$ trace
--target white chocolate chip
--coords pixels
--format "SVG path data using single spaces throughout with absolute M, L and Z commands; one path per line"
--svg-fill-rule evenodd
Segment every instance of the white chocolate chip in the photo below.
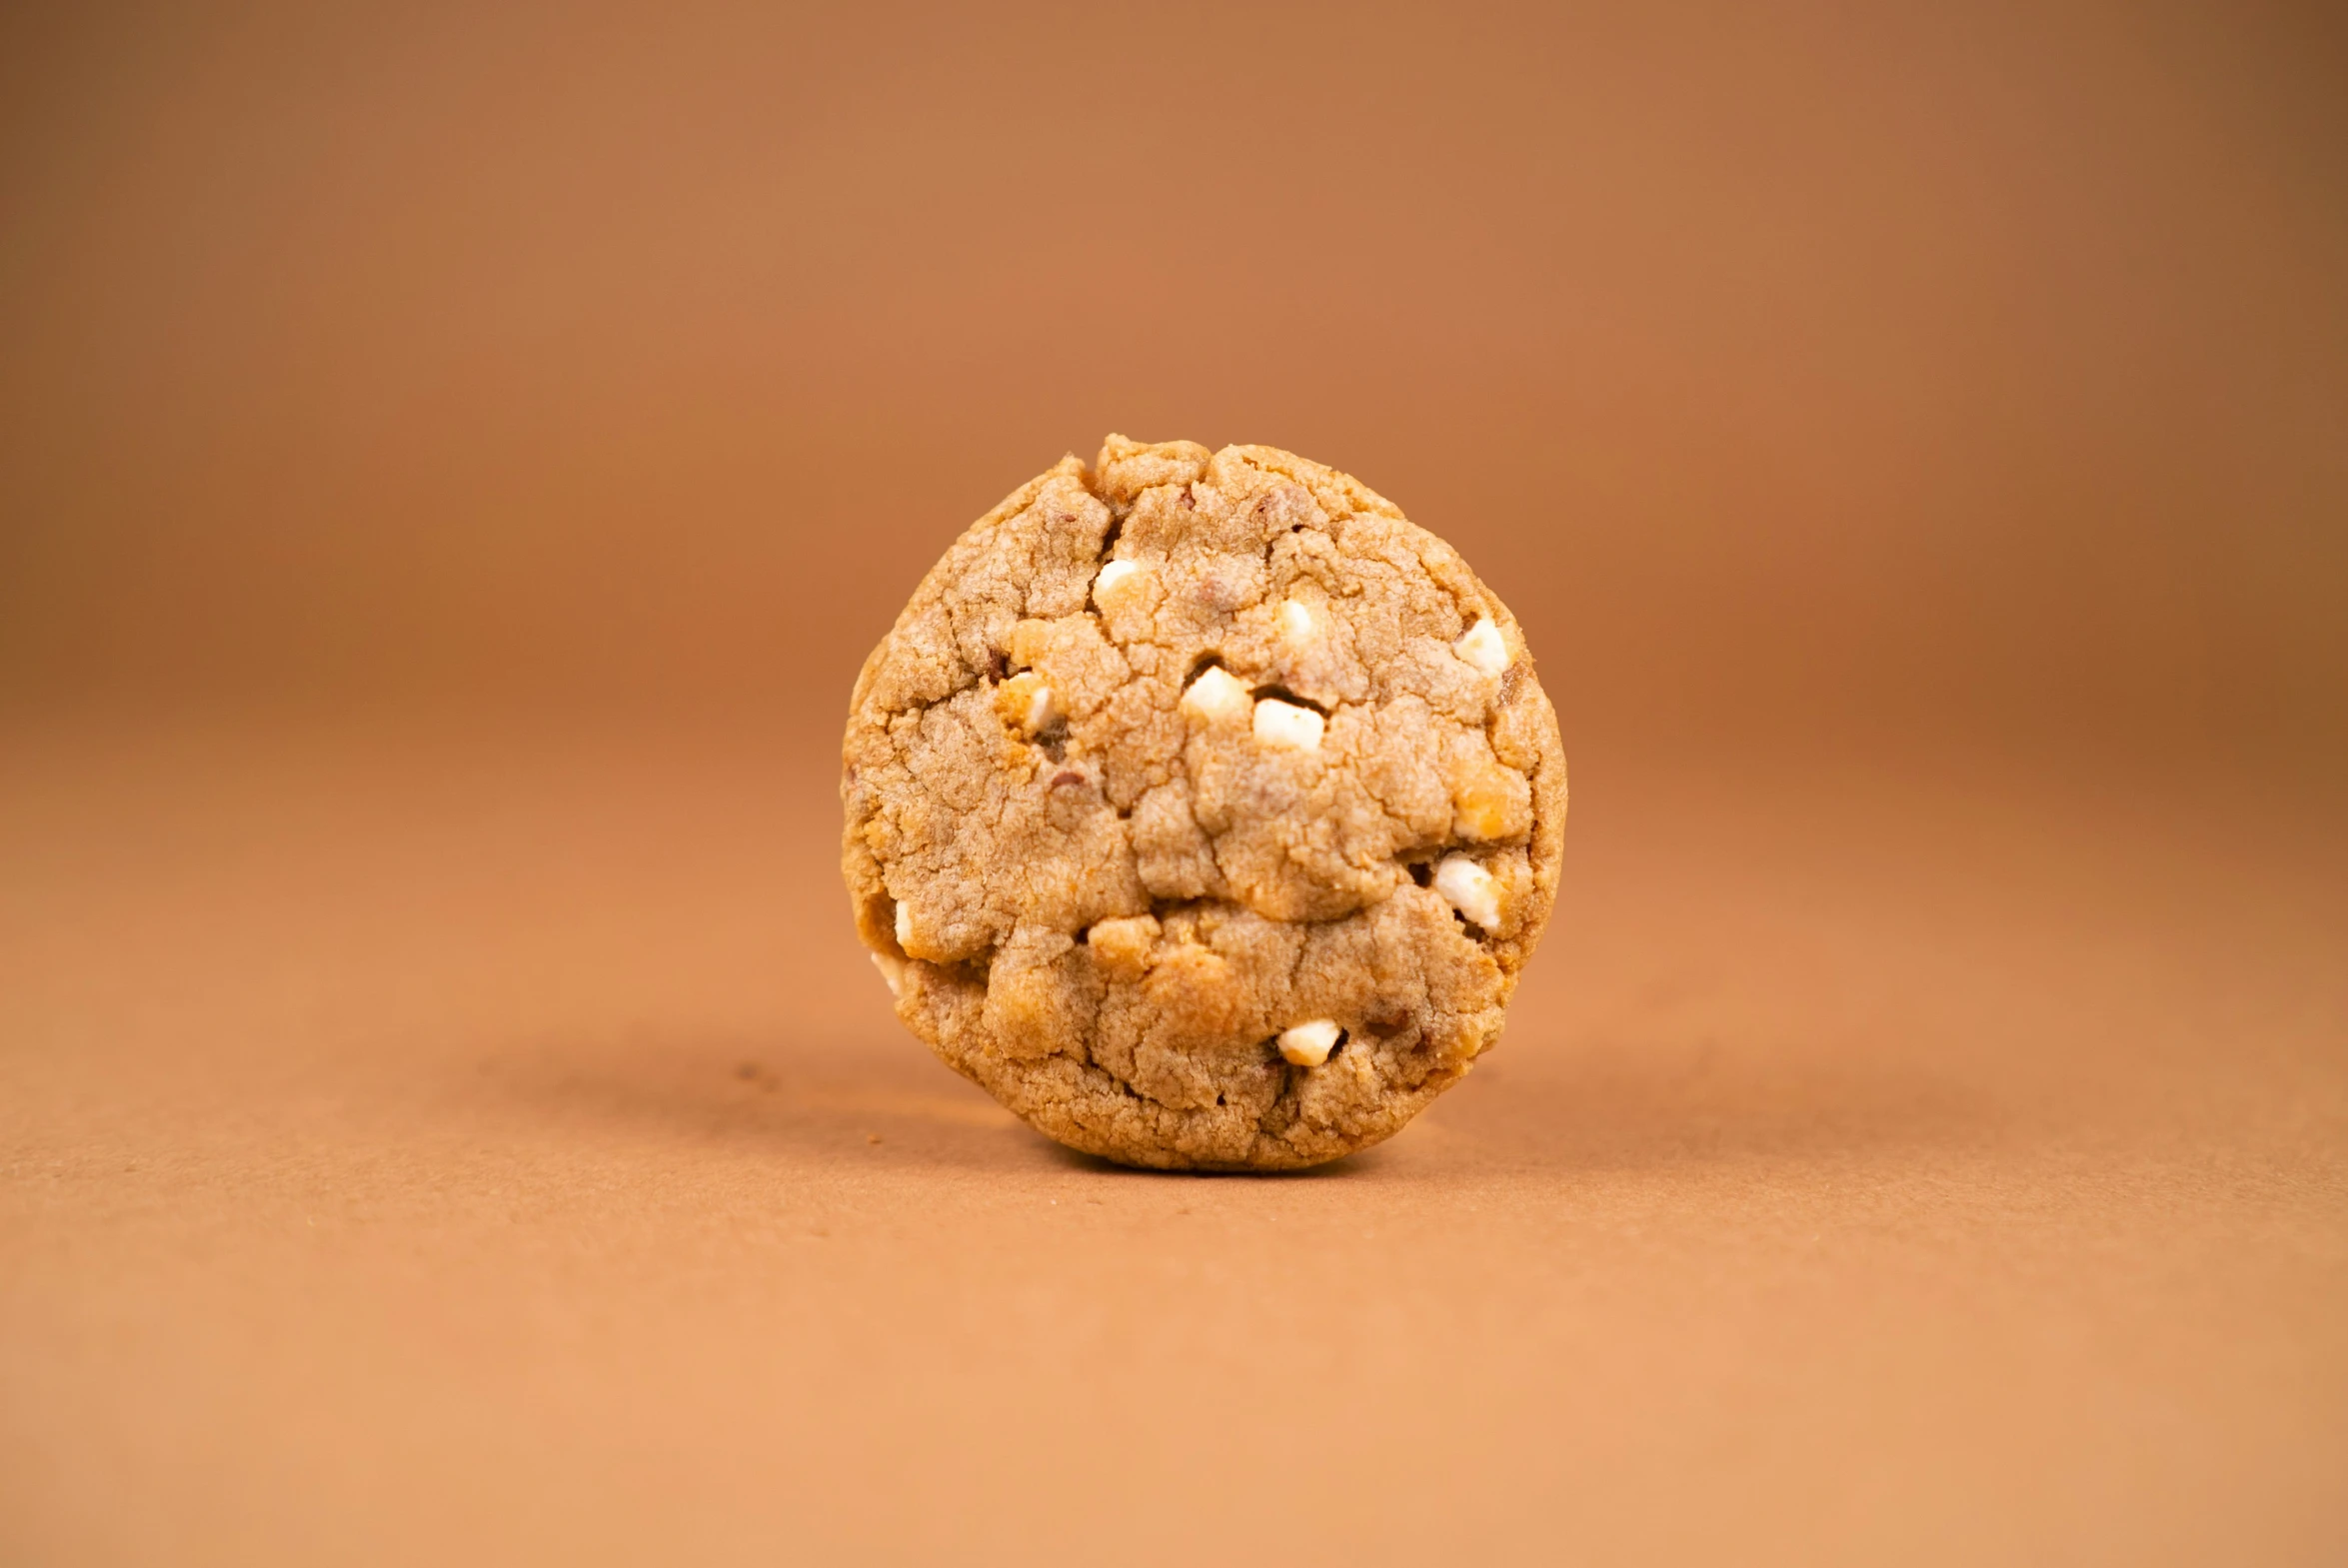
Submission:
M 1056 712 L 1053 695 L 1049 686 L 1039 683 L 1030 698 L 1025 724 L 1030 733 L 1040 732 L 1048 726 Z
M 1469 921 L 1490 931 L 1498 925 L 1501 915 L 1501 888 L 1496 879 L 1476 861 L 1462 854 L 1451 854 L 1441 861 L 1432 878 L 1433 888 Z
M 1497 676 L 1506 670 L 1512 660 L 1500 632 L 1488 616 L 1478 619 L 1471 628 L 1454 643 L 1453 650 L 1461 660 L 1486 675 Z
M 913 924 L 910 906 L 902 901 L 897 904 L 895 912 L 895 936 L 900 947 L 910 949 L 913 938 Z
M 1321 741 L 1325 722 L 1320 713 L 1273 699 L 1265 699 L 1255 705 L 1252 721 L 1253 736 L 1263 745 L 1303 751 L 1317 751 Z
M 1276 1044 L 1280 1054 L 1290 1065 L 1317 1066 L 1323 1064 L 1341 1036 L 1342 1030 L 1334 1020 L 1324 1018 L 1311 1020 L 1294 1025 L 1279 1034 Z
M 1245 719 L 1252 704 L 1248 689 L 1218 666 L 1211 667 L 1198 676 L 1183 694 L 1179 705 L 1186 711 L 1207 723 Z
M 1309 641 L 1316 633 L 1316 621 L 1309 607 L 1294 599 L 1283 603 L 1279 613 L 1279 627 L 1282 637 L 1291 643 L 1303 643 Z
M 877 951 L 869 954 L 891 991 L 893 997 L 902 996 L 905 970 L 904 960 Z
M 1121 585 L 1127 584 L 1140 570 L 1136 563 L 1125 560 L 1113 560 L 1102 567 L 1095 580 L 1093 591 L 1095 603 L 1105 609 L 1110 608 L 1116 598 Z

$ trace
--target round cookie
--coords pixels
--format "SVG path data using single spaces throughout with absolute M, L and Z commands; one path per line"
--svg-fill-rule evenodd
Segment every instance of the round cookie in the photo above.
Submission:
M 845 871 L 860 934 L 893 991 L 899 1017 L 951 1064 L 1049 1136 L 1114 1161 L 1163 1168 L 1291 1168 L 1330 1160 L 1386 1138 L 1461 1074 L 1499 1036 L 1504 1005 L 1552 905 L 1567 799 L 1558 728 L 1513 618 L 1450 548 L 1351 477 L 1270 448 L 1139 443 L 1111 435 L 1090 472 L 1071 455 L 972 525 L 930 573 L 858 678 L 844 748 Z

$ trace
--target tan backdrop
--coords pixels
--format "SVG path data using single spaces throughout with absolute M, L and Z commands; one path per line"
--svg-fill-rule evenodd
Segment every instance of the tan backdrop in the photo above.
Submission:
M 0 579 L 0 668 L 20 695 L 284 692 L 421 701 L 633 699 L 825 713 L 925 562 L 999 494 L 1106 432 L 1280 444 L 1357 472 L 1464 549 L 1530 625 L 1571 719 L 1700 738 L 1722 722 L 1829 732 L 1859 722 L 2297 743 L 2340 733 L 2348 574 L 2346 45 L 2337 26 L 2279 9 L 1678 9 L 1575 15 L 1565 8 L 15 8 L 6 25 L 0 395 L 8 553 Z
M 0 20 L 0 1555 L 14 1561 L 1229 1559 L 2340 1561 L 2348 1453 L 2348 30 L 2322 6 L 672 5 L 11 5 Z M 1354 472 L 1457 545 L 1520 615 L 1561 713 L 1576 785 L 1565 900 L 1497 1058 L 1396 1143 L 1307 1182 L 1144 1180 L 1057 1155 L 926 1059 L 861 966 L 832 870 L 834 748 L 853 671 L 952 535 L 1027 476 L 1110 432 L 1281 445 Z

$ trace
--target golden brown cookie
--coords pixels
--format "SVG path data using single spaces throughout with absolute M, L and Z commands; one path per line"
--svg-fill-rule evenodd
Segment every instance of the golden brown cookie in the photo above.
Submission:
M 895 995 L 898 1015 L 946 1060 L 1048 1135 L 1121 1163 L 1167 1168 L 1287 1168 L 1327 1161 L 1386 1138 L 1498 1038 L 1504 1005 L 1553 902 L 1566 804 L 1566 771 L 1554 718 L 1513 618 L 1451 549 L 1352 478 L 1272 448 L 1139 443 L 1111 435 L 1091 472 L 1070 456 L 971 526 L 927 577 L 858 679 L 844 748 L 845 871 L 860 933 Z

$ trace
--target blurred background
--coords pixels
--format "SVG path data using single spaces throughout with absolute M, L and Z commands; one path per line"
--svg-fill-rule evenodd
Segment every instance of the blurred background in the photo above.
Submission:
M 2338 755 L 2348 661 L 2348 32 L 2330 7 L 946 7 L 12 6 L 0 55 L 0 675 L 16 704 L 241 702 L 699 709 L 820 731 L 924 564 L 1000 494 L 1106 433 L 1278 444 L 1358 474 L 1461 548 L 1526 621 L 1573 735 L 1709 746 L 1723 730 L 1818 739 L 1892 727 L 2005 744 Z
M 0 1556 L 14 1562 L 1025 1560 L 2338 1562 L 2348 1549 L 2348 11 L 2283 3 L 1820 6 L 90 4 L 0 6 Z M 1300 1181 L 1143 1179 L 1058 1153 L 941 1069 L 888 1015 L 837 886 L 836 744 L 855 670 L 954 535 L 1031 475 L 1110 433 L 1282 446 L 1353 473 L 1458 547 L 1521 619 L 1561 718 L 1575 785 L 1562 899 L 1497 1056 L 1390 1145 Z

